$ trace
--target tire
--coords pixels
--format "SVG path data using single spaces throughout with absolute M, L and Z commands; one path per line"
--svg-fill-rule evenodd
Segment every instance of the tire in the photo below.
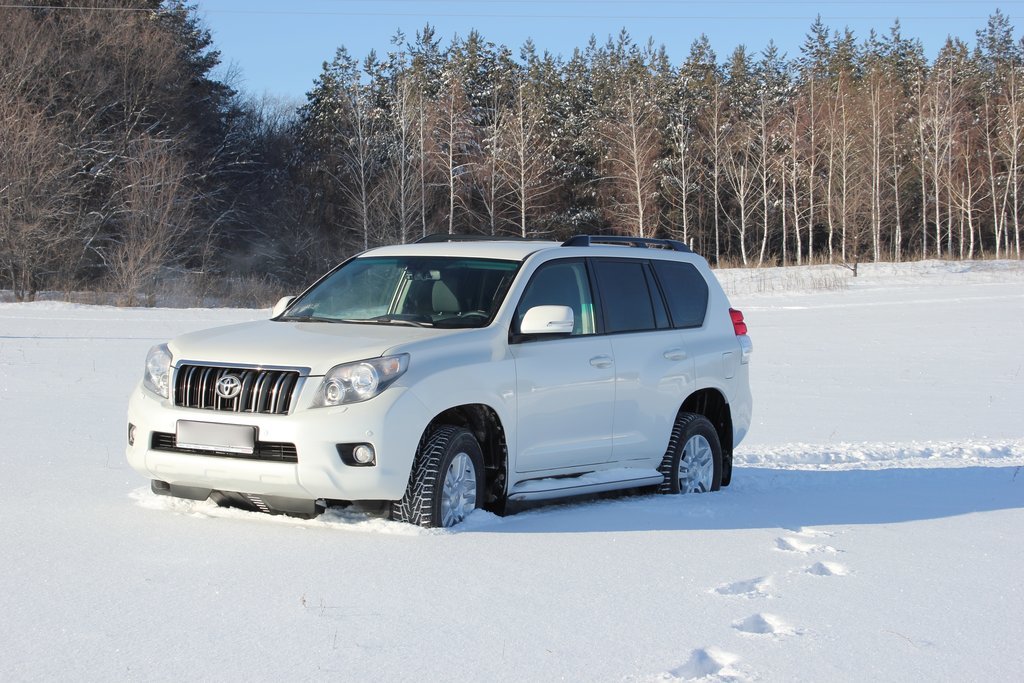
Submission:
M 669 443 L 659 470 L 665 478 L 659 489 L 659 493 L 673 494 L 684 493 L 696 493 L 720 490 L 723 468 L 723 457 L 718 434 L 708 419 L 701 415 L 690 413 L 680 413 L 672 430 Z
M 433 430 L 420 444 L 413 465 L 407 490 L 401 500 L 393 502 L 391 512 L 392 519 L 429 528 L 454 526 L 482 503 L 484 492 L 484 468 L 481 448 L 472 433 L 463 428 L 450 425 L 442 425 Z

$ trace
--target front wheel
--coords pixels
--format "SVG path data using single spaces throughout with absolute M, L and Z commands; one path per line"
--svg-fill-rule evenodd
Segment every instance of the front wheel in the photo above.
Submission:
M 669 444 L 659 470 L 666 478 L 659 488 L 660 493 L 697 493 L 717 490 L 721 487 L 723 457 L 718 433 L 708 419 L 701 415 L 690 413 L 681 413 L 678 417 L 671 433 Z
M 422 443 L 416 454 L 408 486 L 403 499 L 392 504 L 392 519 L 427 527 L 450 527 L 460 522 L 476 508 L 483 495 L 484 471 L 482 451 L 475 437 L 466 429 L 450 425 L 443 425 L 432 431 Z

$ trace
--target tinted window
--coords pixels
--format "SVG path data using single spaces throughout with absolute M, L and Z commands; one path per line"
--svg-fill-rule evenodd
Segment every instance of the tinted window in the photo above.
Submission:
M 519 330 L 519 325 L 528 310 L 533 307 L 544 305 L 558 305 L 571 307 L 574 315 L 574 323 L 573 336 L 595 333 L 594 312 L 586 268 L 581 261 L 557 261 L 541 266 L 533 276 L 517 308 L 515 330 Z
M 691 264 L 687 263 L 664 261 L 653 261 L 654 268 L 668 303 L 673 326 L 677 328 L 698 327 L 702 325 L 705 317 L 708 300 L 708 287 L 700 272 Z
M 601 295 L 606 332 L 612 333 L 655 329 L 655 315 L 645 273 L 644 263 L 640 261 L 619 261 L 598 259 L 594 261 L 595 271 Z
M 662 329 L 671 327 L 665 303 L 656 279 L 649 265 L 644 269 L 647 280 L 648 289 L 651 293 L 651 298 L 655 313 L 657 328 Z

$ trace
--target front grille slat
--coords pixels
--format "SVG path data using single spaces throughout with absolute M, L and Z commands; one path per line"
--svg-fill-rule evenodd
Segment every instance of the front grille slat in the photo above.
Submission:
M 254 369 L 184 364 L 177 369 L 175 377 L 175 406 L 229 412 L 241 412 L 267 414 L 287 414 L 292 404 L 292 400 L 299 383 L 299 374 L 298 370 Z M 237 396 L 230 399 L 220 396 L 217 392 L 217 384 L 224 376 L 232 375 L 239 380 L 240 390 Z
M 294 390 L 297 382 L 297 376 L 292 375 L 282 376 L 282 384 L 278 399 L 278 404 L 277 408 L 280 409 L 281 404 L 286 401 L 288 401 Z
M 196 449 L 177 447 L 175 434 L 163 432 L 153 432 L 151 442 L 152 450 L 207 456 L 289 463 L 298 463 L 296 446 L 291 443 L 257 441 L 253 454 L 242 454 L 219 451 L 211 451 Z
M 197 368 L 193 366 L 186 366 L 178 370 L 177 378 L 178 378 L 176 389 L 176 405 L 190 405 L 189 397 L 192 395 L 192 388 L 193 376 Z
M 199 399 L 199 407 L 202 408 L 212 407 L 216 400 L 215 385 L 217 376 L 215 368 L 205 368 L 202 372 L 200 384 L 202 388 L 202 393 Z
M 257 373 L 256 371 L 248 370 L 241 373 L 242 388 L 240 394 L 234 400 L 232 409 L 236 412 L 242 412 L 247 403 L 248 398 L 251 394 Z
M 263 412 L 262 402 L 265 393 L 264 388 L 267 380 L 266 375 L 261 373 L 256 380 L 253 388 L 250 406 L 250 412 Z
M 276 379 L 271 393 L 270 412 L 277 413 L 284 394 L 284 387 L 287 383 L 289 379 L 288 375 L 282 374 Z
M 277 401 L 277 395 L 280 385 L 280 378 L 276 378 L 274 381 L 268 382 L 267 399 L 267 411 L 272 413 L 275 412 Z

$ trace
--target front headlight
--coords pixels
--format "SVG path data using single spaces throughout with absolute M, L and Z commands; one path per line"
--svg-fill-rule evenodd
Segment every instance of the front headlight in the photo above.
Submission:
M 335 366 L 324 377 L 313 403 L 313 407 L 327 407 L 359 402 L 367 400 L 379 394 L 406 371 L 409 361 L 409 354 L 398 355 L 360 361 Z
M 144 386 L 155 394 L 165 398 L 169 398 L 170 372 L 172 357 L 167 345 L 162 344 L 151 348 L 147 356 L 144 375 Z

